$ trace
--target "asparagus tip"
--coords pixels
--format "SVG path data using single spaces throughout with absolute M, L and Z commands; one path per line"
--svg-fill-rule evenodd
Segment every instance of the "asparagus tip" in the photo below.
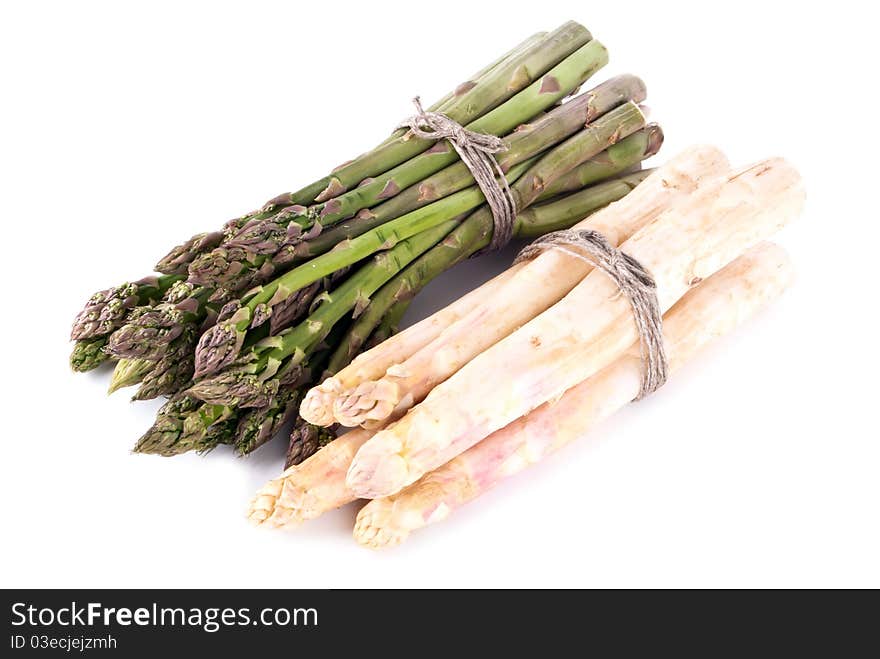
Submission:
M 231 320 L 214 325 L 200 337 L 195 354 L 195 378 L 200 378 L 217 372 L 234 361 L 240 350 L 244 341 L 245 333 L 237 329 Z
M 393 506 L 389 505 L 386 500 L 374 500 L 360 511 L 356 519 L 353 534 L 354 539 L 361 545 L 373 549 L 377 549 L 399 545 L 408 537 L 409 531 L 394 523 L 393 512 Z

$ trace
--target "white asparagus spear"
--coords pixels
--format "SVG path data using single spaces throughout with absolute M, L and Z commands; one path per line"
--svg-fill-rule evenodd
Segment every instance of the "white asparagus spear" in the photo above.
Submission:
M 618 358 L 638 338 L 629 303 L 603 271 L 594 270 L 564 299 L 471 361 L 398 421 L 379 432 L 360 448 L 346 478 L 349 486 L 360 498 L 375 498 L 391 495 L 459 454 L 483 438 L 597 372 Z M 662 312 L 674 304 L 686 291 L 801 213 L 804 195 L 799 174 L 782 159 L 771 159 L 746 168 L 717 185 L 711 184 L 699 189 L 690 199 L 663 214 L 621 246 L 653 275 Z
M 371 432 L 361 429 L 356 429 L 344 434 L 298 465 L 290 467 L 280 476 L 268 482 L 256 495 L 249 505 L 248 516 L 252 522 L 275 528 L 294 528 L 304 521 L 315 518 L 328 511 L 339 507 L 354 500 L 354 496 L 345 486 L 345 475 L 357 450 L 372 436 Z
M 448 326 L 485 302 L 514 275 L 524 264 L 520 264 L 505 271 L 431 316 L 409 327 L 381 343 L 381 350 L 375 349 L 360 354 L 348 366 L 309 391 L 300 406 L 300 416 L 308 422 L 321 426 L 329 426 L 334 423 L 332 408 L 338 394 L 356 386 L 361 382 L 381 377 L 390 366 L 406 359 L 434 339 Z
M 374 548 L 399 544 L 414 530 L 447 518 L 454 510 L 483 494 L 503 480 L 516 474 L 572 441 L 581 438 L 599 422 L 623 407 L 638 394 L 641 368 L 639 350 L 636 344 L 621 358 L 592 377 L 567 391 L 558 402 L 545 404 L 484 439 L 457 457 L 395 495 L 371 501 L 359 512 L 354 531 L 354 538 L 362 544 Z M 668 311 L 664 318 L 664 333 L 670 372 L 690 361 L 706 345 L 735 328 L 781 294 L 793 280 L 793 270 L 787 254 L 777 245 L 762 243 L 692 289 Z
M 557 250 L 548 250 L 526 264 L 480 305 L 445 329 L 435 339 L 404 361 L 390 367 L 381 379 L 365 381 L 349 391 L 338 394 L 333 409 L 335 420 L 345 426 L 373 427 L 398 417 L 425 397 L 437 384 L 446 380 L 469 361 L 560 300 L 593 269 L 587 262 Z M 686 150 L 658 169 L 623 199 L 587 218 L 574 228 L 598 230 L 615 246 L 627 239 L 662 213 L 694 192 L 701 183 L 729 172 L 729 164 L 723 153 L 715 147 L 699 146 Z

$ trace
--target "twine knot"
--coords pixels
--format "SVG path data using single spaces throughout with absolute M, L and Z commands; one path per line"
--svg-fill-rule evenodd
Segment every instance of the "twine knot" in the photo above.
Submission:
M 546 249 L 556 249 L 590 264 L 606 273 L 629 300 L 639 337 L 642 371 L 639 395 L 634 400 L 640 400 L 662 386 L 669 376 L 662 329 L 662 316 L 656 292 L 656 284 L 652 276 L 637 260 L 613 246 L 598 231 L 569 229 L 550 233 L 529 244 L 516 257 L 514 264 L 533 258 Z
M 441 113 L 423 110 L 419 97 L 412 99 L 418 113 L 400 124 L 398 128 L 408 128 L 412 134 L 420 138 L 432 140 L 448 139 L 462 161 L 468 168 L 483 194 L 492 213 L 494 228 L 489 250 L 499 249 L 508 243 L 512 237 L 516 212 L 516 203 L 503 171 L 493 155 L 507 149 L 502 139 L 497 136 L 470 131 L 454 120 Z

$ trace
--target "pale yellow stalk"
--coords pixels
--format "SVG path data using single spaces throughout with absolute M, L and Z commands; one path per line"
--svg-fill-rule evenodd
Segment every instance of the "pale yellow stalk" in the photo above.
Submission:
M 434 339 L 448 326 L 485 302 L 521 268 L 521 264 L 500 274 L 441 310 L 384 341 L 379 346 L 356 357 L 348 366 L 309 391 L 301 403 L 300 414 L 307 422 L 322 426 L 331 426 L 334 422 L 332 410 L 337 396 L 363 382 L 381 377 L 389 367 L 406 359 Z
M 315 518 L 328 511 L 342 506 L 355 498 L 345 486 L 345 474 L 357 450 L 373 434 L 369 431 L 358 429 L 344 434 L 298 465 L 290 467 L 280 476 L 272 480 L 259 490 L 249 506 L 248 517 L 252 522 L 275 528 L 293 528 L 307 520 Z
M 616 360 L 638 338 L 629 303 L 603 271 L 592 271 L 564 299 L 468 363 L 398 421 L 378 433 L 360 448 L 346 478 L 349 486 L 359 497 L 374 498 L 391 495 L 546 401 L 557 398 L 570 388 Z M 725 181 L 704 186 L 683 203 L 666 212 L 620 246 L 654 275 L 660 307 L 664 312 L 689 289 L 801 213 L 804 195 L 799 174 L 783 160 L 773 159 L 745 168 Z
M 558 402 L 543 405 L 479 442 L 456 458 L 422 477 L 419 481 L 390 497 L 373 500 L 359 512 L 354 531 L 355 540 L 373 548 L 400 544 L 412 531 L 447 518 L 451 512 L 572 441 L 583 437 L 592 427 L 631 401 L 639 392 L 641 365 L 638 346 L 632 346 L 624 356 L 592 377 L 568 390 Z M 687 293 L 664 315 L 664 334 L 671 373 L 693 358 L 703 347 L 732 330 L 781 294 L 793 280 L 793 270 L 786 252 L 776 245 L 764 243 L 746 253 Z
M 425 398 L 436 385 L 444 381 L 475 357 L 560 300 L 593 269 L 587 262 L 557 250 L 548 250 L 526 264 L 480 305 L 445 329 L 431 342 L 402 362 L 391 366 L 380 379 L 363 382 L 351 390 L 338 394 L 333 409 L 334 418 L 345 427 L 383 425 Z M 686 198 L 708 179 L 719 177 L 729 171 L 727 159 L 716 147 L 702 146 L 689 149 L 659 168 L 626 197 L 576 225 L 575 229 L 591 229 L 600 232 L 614 245 L 626 240 L 666 210 Z

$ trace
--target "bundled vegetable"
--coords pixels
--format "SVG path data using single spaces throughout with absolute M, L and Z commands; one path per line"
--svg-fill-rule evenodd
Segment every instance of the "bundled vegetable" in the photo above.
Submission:
M 349 411 L 346 402 L 383 382 L 408 385 L 393 407 L 361 406 L 374 412 L 356 420 L 370 427 L 349 432 L 261 489 L 251 504 L 249 515 L 254 522 L 274 527 L 292 527 L 360 497 L 373 498 L 358 517 L 354 537 L 372 548 L 397 544 L 413 530 L 445 518 L 454 509 L 584 433 L 592 425 L 639 395 L 643 358 L 631 309 L 603 272 L 593 272 L 574 246 L 545 251 L 529 262 L 520 263 L 456 303 L 355 359 L 350 365 L 306 395 L 302 415 L 313 420 Z M 791 267 L 782 249 L 765 243 L 751 247 L 798 214 L 804 199 L 798 173 L 778 158 L 731 172 L 722 153 L 710 146 L 689 149 L 649 176 L 634 193 L 585 220 L 578 228 L 598 230 L 652 268 L 660 308 L 665 311 L 663 329 L 669 368 L 674 371 L 712 338 L 724 334 L 780 293 L 791 280 Z
M 588 431 L 591 426 L 647 391 L 645 372 L 659 383 L 712 339 L 729 331 L 786 288 L 792 268 L 781 249 L 761 241 L 799 214 L 804 200 L 800 177 L 787 162 L 775 158 L 733 171 L 718 148 L 692 147 L 655 171 L 641 168 L 663 145 L 663 131 L 644 117 L 645 84 L 633 75 L 616 76 L 580 93 L 580 87 L 608 62 L 608 51 L 584 27 L 570 21 L 552 32 L 532 35 L 424 110 L 372 149 L 318 179 L 174 247 L 154 267 L 160 273 L 94 294 L 73 322 L 71 368 L 84 372 L 115 360 L 110 391 L 139 384 L 135 400 L 167 397 L 152 426 L 135 445 L 136 452 L 169 456 L 226 445 L 246 456 L 281 433 L 289 434 L 284 473 L 259 491 L 248 512 L 254 522 L 274 527 L 294 526 L 358 498 L 372 499 L 359 514 L 354 536 L 362 545 L 392 546 Z M 555 235 L 524 254 L 510 269 L 430 317 L 397 333 L 410 302 L 430 281 L 466 259 L 502 246 L 512 237 L 530 239 Z M 356 428 L 337 438 L 340 426 Z
M 76 321 L 73 369 L 88 370 L 109 359 L 116 360 L 110 391 L 139 384 L 135 399 L 170 397 L 134 450 L 168 456 L 229 444 L 241 455 L 252 452 L 292 424 L 287 464 L 298 464 L 333 439 L 334 418 L 302 418 L 298 413 L 307 390 L 344 369 L 364 350 L 381 344 L 395 333 L 410 300 L 432 279 L 493 244 L 496 219 L 485 202 L 485 180 L 479 182 L 452 142 L 403 127 L 372 150 L 298 190 L 275 197 L 255 211 L 226 222 L 219 230 L 200 233 L 174 248 L 155 265 L 161 275 L 103 291 L 92 298 Z M 576 90 L 609 61 L 606 49 L 584 27 L 569 21 L 553 32 L 534 35 L 467 80 L 431 108 L 474 134 L 501 138 L 495 162 L 516 212 L 512 235 L 528 238 L 571 225 L 626 195 L 646 178 L 640 164 L 658 151 L 664 138 L 659 126 L 647 123 L 640 106 L 647 96 L 643 82 L 631 74 L 614 77 L 581 94 Z
M 502 481 L 516 474 L 572 441 L 584 436 L 594 426 L 638 396 L 642 357 L 634 345 L 618 360 L 568 391 L 556 402 L 546 403 L 498 431 L 395 495 L 373 500 L 359 512 L 353 535 L 360 544 L 376 548 L 398 544 L 414 530 L 445 519 L 458 507 L 478 497 Z M 792 281 L 793 273 L 787 254 L 775 245 L 763 243 L 750 250 L 683 296 L 664 316 L 664 331 L 670 368 L 673 372 L 690 360 L 706 345 L 734 329 L 783 292 Z
M 604 273 L 593 271 L 561 301 L 471 361 L 392 426 L 380 432 L 361 448 L 348 474 L 349 485 L 358 495 L 371 498 L 393 494 L 500 428 L 605 367 L 638 338 L 628 300 L 615 294 L 615 286 Z M 691 287 L 799 214 L 802 207 L 803 193 L 798 174 L 782 160 L 769 160 L 753 165 L 706 186 L 622 243 L 622 249 L 654 275 L 661 311 L 667 309 Z
M 558 401 L 543 405 L 500 430 L 395 495 L 372 500 L 359 514 L 354 536 L 360 543 L 375 547 L 397 544 L 412 531 L 445 518 L 456 508 L 486 492 L 490 488 L 588 432 L 591 427 L 631 401 L 638 394 L 641 359 L 637 346 L 632 346 L 618 361 L 566 392 Z M 792 266 L 782 248 L 763 242 L 694 288 L 663 316 L 670 368 L 674 371 L 693 358 L 702 347 L 737 327 L 783 291 L 792 281 Z M 345 484 L 345 475 L 359 449 L 374 433 L 363 428 L 345 434 L 300 466 L 290 469 L 261 489 L 250 505 L 249 518 L 256 523 L 278 528 L 293 527 L 355 500 L 358 496 Z

